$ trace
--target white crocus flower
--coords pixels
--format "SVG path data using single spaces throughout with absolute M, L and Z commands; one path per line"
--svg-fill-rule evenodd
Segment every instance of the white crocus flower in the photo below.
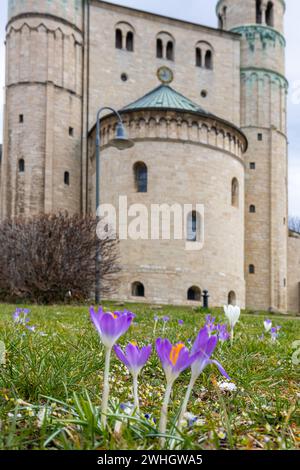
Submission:
M 266 333 L 269 333 L 271 331 L 272 327 L 272 321 L 268 319 L 264 321 L 264 326 Z
M 234 328 L 236 324 L 239 320 L 240 314 L 241 312 L 239 307 L 237 306 L 227 305 L 229 306 L 224 306 L 224 311 L 229 323 L 230 328 L 231 332 L 231 342 L 233 342 Z

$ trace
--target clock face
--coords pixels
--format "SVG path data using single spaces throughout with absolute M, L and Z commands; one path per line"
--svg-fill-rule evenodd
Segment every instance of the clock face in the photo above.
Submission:
M 157 75 L 160 81 L 165 84 L 168 84 L 172 82 L 174 77 L 173 72 L 172 70 L 165 66 L 161 67 L 160 67 L 157 72 Z

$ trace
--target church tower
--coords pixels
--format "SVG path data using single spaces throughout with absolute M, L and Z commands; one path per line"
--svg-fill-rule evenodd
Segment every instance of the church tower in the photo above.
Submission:
M 285 39 L 283 35 L 285 4 L 284 0 L 220 0 L 217 5 L 217 13 L 219 21 L 219 27 L 241 34 L 241 127 L 248 139 L 249 145 L 246 155 L 245 206 L 245 254 L 246 304 L 250 307 L 285 311 L 287 307 L 287 248 L 288 226 L 287 189 L 287 147 L 286 124 L 286 98 L 288 86 L 285 76 Z
M 1 169 L 0 198 L 0 218 L 44 212 L 67 210 L 72 213 L 81 211 L 81 168 L 83 75 L 82 71 L 83 51 L 83 0 L 8 0 L 8 21 L 6 31 L 6 63 L 4 145 Z

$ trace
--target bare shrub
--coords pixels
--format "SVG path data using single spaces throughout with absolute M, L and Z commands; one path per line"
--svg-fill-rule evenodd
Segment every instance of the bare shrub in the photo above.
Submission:
M 289 220 L 289 229 L 292 231 L 300 234 L 300 217 L 290 217 Z
M 88 216 L 84 217 L 77 215 L 69 216 L 66 212 L 54 215 L 38 215 L 28 219 L 20 218 L 6 220 L 0 223 L 0 297 L 5 300 L 26 299 L 34 302 L 43 303 L 60 302 L 69 297 L 76 300 L 84 300 L 90 297 L 95 285 L 95 256 L 97 243 L 100 243 L 101 259 L 101 296 L 106 297 L 113 293 L 117 284 L 118 260 L 118 241 L 108 236 L 105 240 L 98 240 L 96 234 L 96 219 Z

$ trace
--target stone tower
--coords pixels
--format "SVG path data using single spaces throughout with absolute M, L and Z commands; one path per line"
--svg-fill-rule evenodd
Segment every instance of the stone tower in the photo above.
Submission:
M 81 157 L 83 115 L 82 111 L 83 79 L 82 67 L 83 55 L 83 2 L 79 0 L 64 0 L 60 1 L 48 0 L 8 0 L 8 22 L 6 32 L 6 70 L 4 148 L 1 172 L 0 217 L 55 211 L 62 209 L 78 213 L 81 209 Z
M 245 254 L 246 306 L 265 309 L 270 308 L 285 311 L 287 307 L 287 240 L 288 236 L 287 181 L 286 95 L 288 86 L 285 77 L 285 39 L 283 35 L 285 4 L 284 0 L 220 0 L 217 5 L 217 12 L 220 28 L 241 34 L 241 127 L 248 139 L 249 145 L 246 155 L 245 210 Z

